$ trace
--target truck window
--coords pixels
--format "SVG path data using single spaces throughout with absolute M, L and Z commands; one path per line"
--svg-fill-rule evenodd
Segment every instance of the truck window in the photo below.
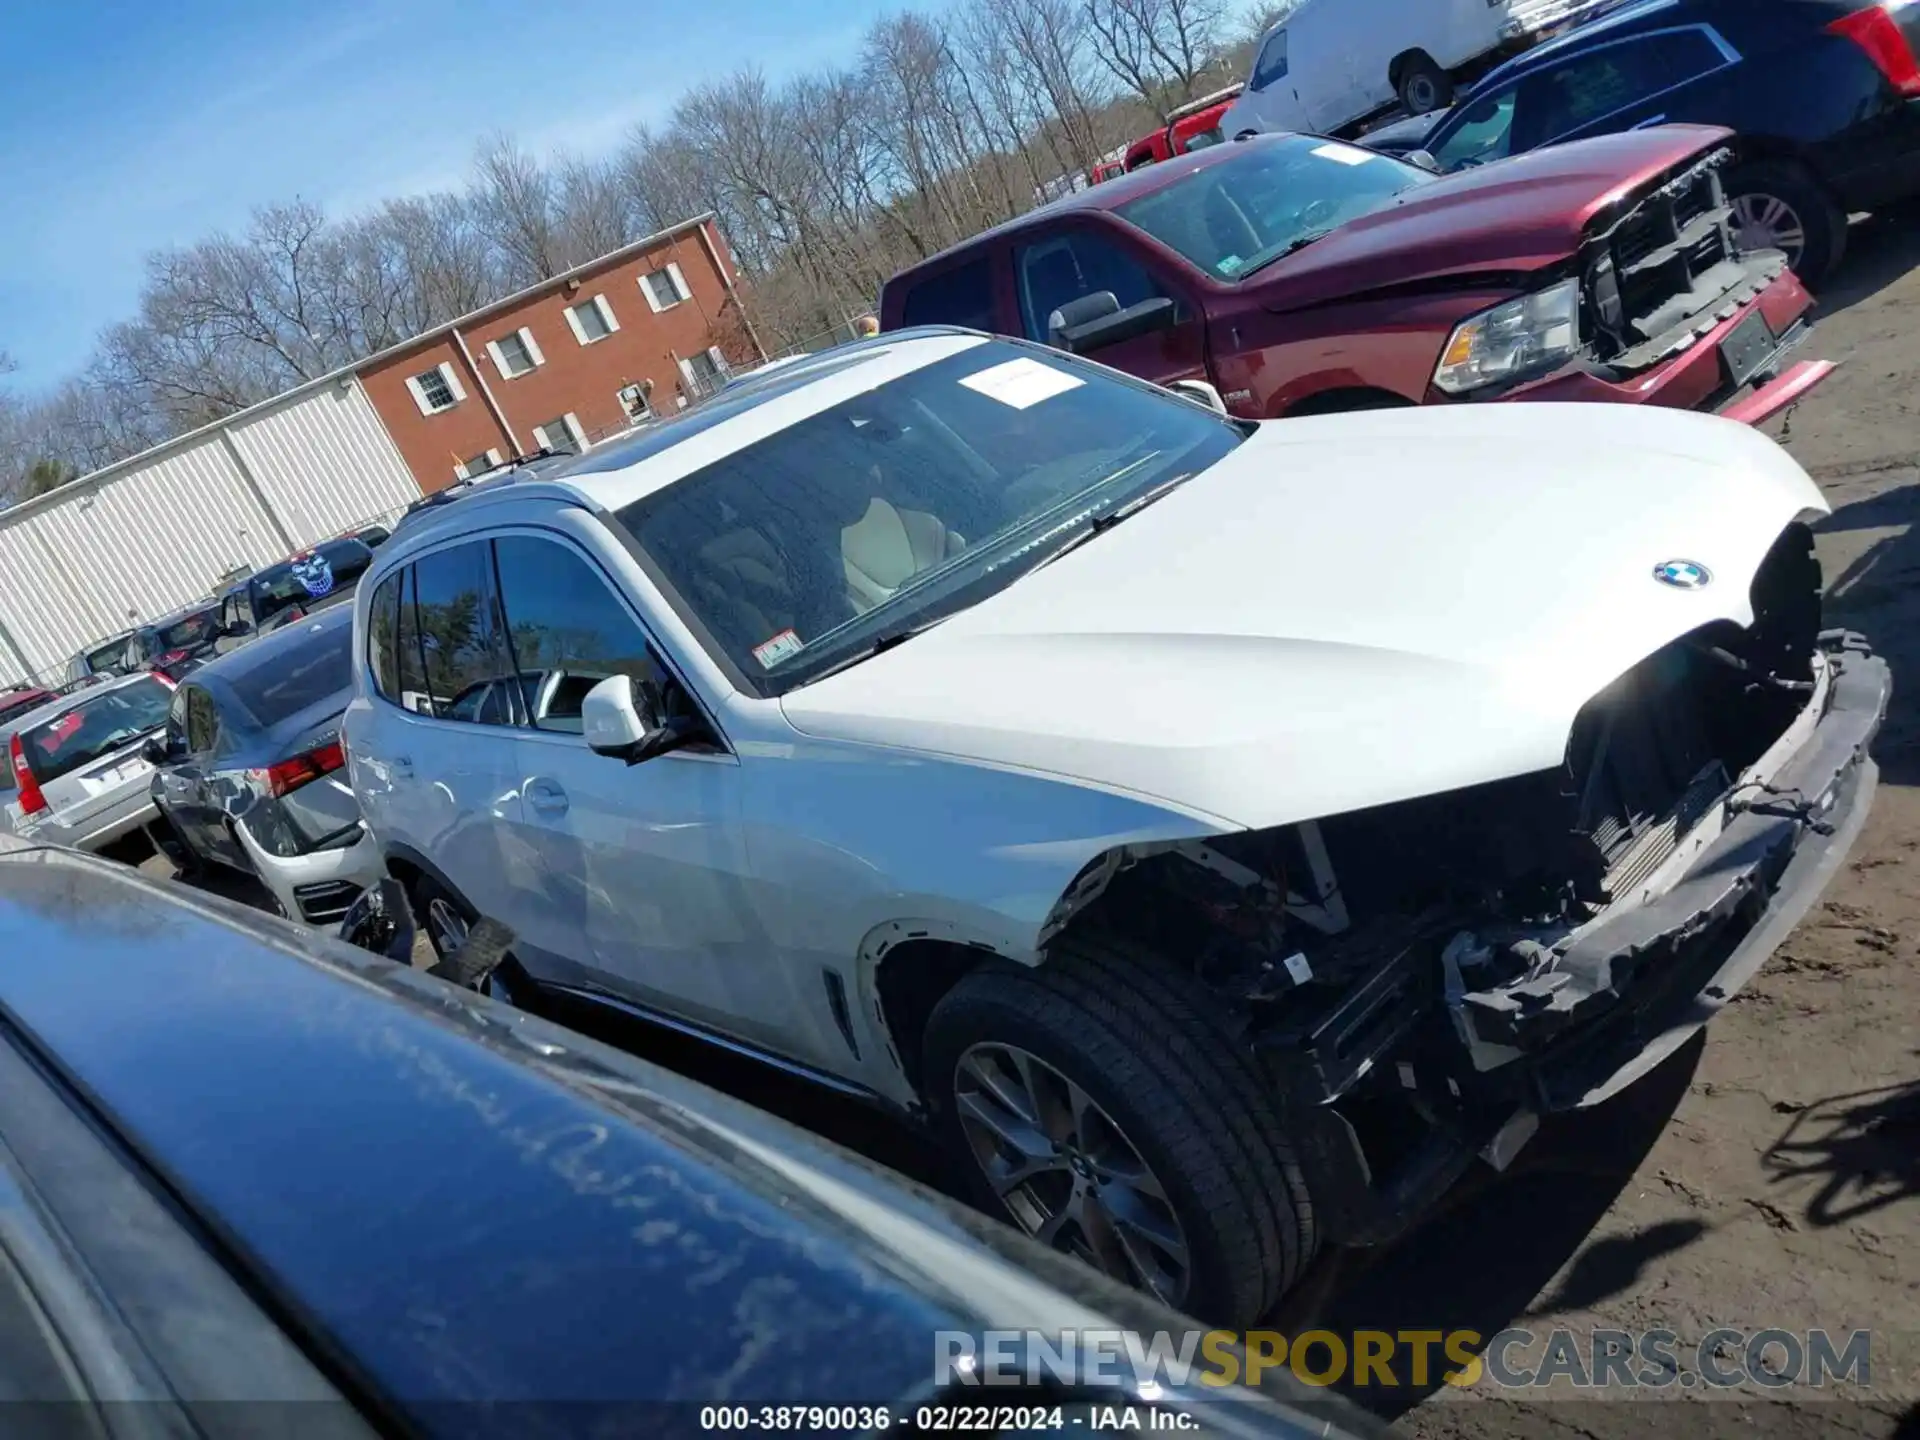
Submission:
M 957 325 L 990 332 L 996 330 L 990 259 L 986 255 L 943 271 L 918 282 L 909 291 L 903 304 L 902 325 L 942 324 Z
M 1288 74 L 1287 31 L 1281 28 L 1270 35 L 1262 47 L 1253 65 L 1249 85 L 1251 90 L 1259 93 Z
M 1166 297 L 1168 293 L 1142 265 L 1117 246 L 1102 238 L 1084 231 L 1055 236 L 1023 246 L 1015 252 L 1026 337 L 1045 343 L 1049 337 L 1049 318 L 1053 312 L 1074 299 L 1102 291 L 1111 291 L 1123 309 L 1149 299 Z

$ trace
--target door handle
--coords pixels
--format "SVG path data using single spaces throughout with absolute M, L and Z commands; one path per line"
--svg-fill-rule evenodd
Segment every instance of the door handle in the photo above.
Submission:
M 528 783 L 525 793 L 528 800 L 535 810 L 548 815 L 560 815 L 566 813 L 569 803 L 567 795 L 557 783 L 544 779 L 536 779 Z
M 399 756 L 392 759 L 389 763 L 389 768 L 394 778 L 408 779 L 414 776 L 414 767 L 410 757 Z

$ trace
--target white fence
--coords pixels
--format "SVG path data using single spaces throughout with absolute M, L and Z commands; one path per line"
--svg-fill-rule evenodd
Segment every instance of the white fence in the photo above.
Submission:
M 420 496 L 420 490 L 357 380 L 350 376 L 307 387 L 0 513 L 0 681 L 57 683 L 74 653 L 95 641 L 208 596 L 223 575 L 268 564 L 293 550 L 364 523 L 388 521 Z

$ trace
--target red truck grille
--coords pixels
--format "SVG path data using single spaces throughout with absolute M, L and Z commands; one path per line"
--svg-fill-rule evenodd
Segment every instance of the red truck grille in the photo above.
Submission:
M 1722 191 L 1719 172 L 1731 154 L 1724 149 L 1705 157 L 1639 200 L 1606 233 L 1592 238 L 1583 258 L 1583 277 L 1599 358 L 1623 369 L 1643 368 L 1684 347 L 1730 311 L 1726 307 L 1749 298 L 1756 276 L 1743 261 L 1731 230 L 1731 213 Z

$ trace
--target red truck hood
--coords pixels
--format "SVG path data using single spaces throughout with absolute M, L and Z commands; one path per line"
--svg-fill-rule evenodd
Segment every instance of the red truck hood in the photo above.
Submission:
M 1266 308 L 1285 311 L 1384 286 L 1458 274 L 1533 270 L 1565 259 L 1577 249 L 1587 225 L 1605 208 L 1732 138 L 1732 132 L 1718 127 L 1679 125 L 1610 135 L 1548 148 L 1452 175 L 1406 192 L 1386 208 L 1345 225 L 1255 276 L 1248 287 Z

